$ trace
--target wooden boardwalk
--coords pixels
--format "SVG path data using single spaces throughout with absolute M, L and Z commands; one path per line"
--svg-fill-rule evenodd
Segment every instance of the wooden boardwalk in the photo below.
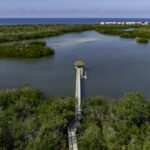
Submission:
M 77 125 L 78 127 L 79 123 L 80 118 L 79 118 L 81 114 L 81 104 L 83 96 L 82 90 L 82 86 L 84 86 L 82 81 L 83 79 L 87 79 L 85 69 L 84 71 L 84 66 L 75 66 L 76 72 L 76 83 L 75 96 L 77 99 L 77 101 L 75 113 L 75 117 L 73 121 L 71 123 L 68 128 L 68 138 L 69 146 L 69 150 L 78 150 L 78 147 L 76 135 Z

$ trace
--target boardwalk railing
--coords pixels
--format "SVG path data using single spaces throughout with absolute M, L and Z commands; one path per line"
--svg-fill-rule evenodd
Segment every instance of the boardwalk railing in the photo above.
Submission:
M 83 95 L 82 90 L 83 84 L 82 86 L 83 82 L 81 82 L 82 80 L 87 79 L 86 72 L 84 69 L 85 68 L 80 66 L 80 67 L 75 66 L 77 67 L 75 67 L 76 71 L 76 86 L 75 95 L 77 99 L 76 109 L 75 110 L 75 117 L 71 123 L 70 124 L 68 128 L 68 138 L 69 146 L 69 150 L 78 150 L 77 140 L 76 135 L 77 126 L 79 125 L 79 121 L 81 113 L 81 103 Z

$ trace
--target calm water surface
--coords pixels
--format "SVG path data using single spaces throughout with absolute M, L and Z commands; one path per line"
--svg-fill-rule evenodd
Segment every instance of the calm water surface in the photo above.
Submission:
M 150 98 L 150 44 L 137 44 L 135 39 L 122 39 L 117 36 L 112 36 L 102 35 L 94 31 L 89 31 L 87 32 L 68 34 L 56 37 L 43 39 L 43 40 L 47 41 L 48 46 L 50 46 L 54 48 L 56 52 L 55 56 L 50 58 L 45 58 L 34 60 L 30 60 L 0 59 L 0 88 L 6 88 L 19 87 L 26 83 L 34 86 L 39 88 L 48 96 L 66 96 L 70 94 L 74 96 L 75 84 L 75 77 L 74 62 L 77 60 L 82 60 L 86 63 L 88 79 L 85 84 L 86 86 L 86 96 L 91 96 L 102 95 L 107 97 L 116 98 L 123 96 L 125 92 L 136 92 L 138 91 L 143 93 L 145 97 Z
M 9 25 L 26 24 L 99 24 L 101 22 L 133 22 L 131 21 L 136 22 L 150 22 L 150 18 L 0 18 L 0 25 Z

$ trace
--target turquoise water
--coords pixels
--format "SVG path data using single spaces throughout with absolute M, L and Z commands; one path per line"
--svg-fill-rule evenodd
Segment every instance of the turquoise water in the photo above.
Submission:
M 19 87 L 26 83 L 34 86 L 39 88 L 48 96 L 68 96 L 69 94 L 74 95 L 75 85 L 75 77 L 74 62 L 77 60 L 82 60 L 85 62 L 87 71 L 88 79 L 85 84 L 86 92 L 86 96 L 93 96 L 100 95 L 113 98 L 117 98 L 123 96 L 125 92 L 136 92 L 138 91 L 142 93 L 148 98 L 150 98 L 150 44 L 137 44 L 135 39 L 123 39 L 117 36 L 109 36 L 100 34 L 94 31 L 90 31 L 86 32 L 66 34 L 61 36 L 50 38 L 42 39 L 48 42 L 46 43 L 55 49 L 56 53 L 55 56 L 33 60 L 26 59 L 22 60 L 10 59 L 0 59 L 0 88 L 6 88 Z

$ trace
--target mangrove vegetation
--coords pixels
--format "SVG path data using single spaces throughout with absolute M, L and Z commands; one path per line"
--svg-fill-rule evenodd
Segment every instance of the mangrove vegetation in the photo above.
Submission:
M 68 142 L 67 127 L 74 117 L 75 105 L 75 99 L 70 97 L 66 98 L 53 98 L 43 99 L 43 95 L 39 89 L 33 88 L 26 85 L 19 89 L 15 89 L 0 91 L 0 150 L 53 150 L 51 149 L 59 150 L 63 150 L 68 149 Z
M 38 58 L 44 56 L 52 55 L 54 54 L 54 50 L 51 48 L 46 46 L 46 42 L 42 41 L 34 41 L 30 42 L 23 42 L 25 43 L 17 42 L 18 43 L 11 42 L 13 43 L 8 43 L 0 44 L 0 56 L 3 57 L 11 57 L 28 58 Z
M 0 43 L 3 45 L 0 45 L 1 53 L 0 51 L 0 56 L 3 57 L 3 56 L 8 57 L 22 57 L 35 58 L 54 54 L 54 51 L 50 48 L 47 47 L 43 45 L 37 44 L 39 46 L 36 46 L 36 44 L 23 44 L 19 43 L 20 41 L 37 39 L 56 36 L 61 35 L 66 33 L 79 32 L 93 30 L 103 34 L 113 35 L 117 35 L 121 37 L 122 38 L 134 38 L 138 37 L 143 38 L 150 38 L 150 24 L 144 26 L 139 24 L 131 25 L 123 24 L 125 25 L 113 24 L 104 25 L 96 24 L 80 24 L 82 25 L 77 24 L 73 25 L 61 24 L 60 25 L 54 24 L 56 25 L 50 24 L 47 24 L 43 25 L 4 25 L 0 26 Z M 130 29 L 131 27 L 134 31 L 129 31 L 124 29 Z M 6 44 L 6 45 L 3 43 L 7 43 L 9 42 L 12 44 Z M 27 49 L 25 45 L 27 45 Z M 43 50 L 40 49 L 42 48 Z
M 68 134 L 67 132 L 68 126 L 74 117 L 75 113 L 75 107 L 76 101 L 73 97 L 59 98 L 50 98 L 44 99 L 44 97 L 40 90 L 26 85 L 21 88 L 17 89 L 12 89 L 0 91 L 0 150 L 49 150 L 53 149 L 58 150 L 68 150 Z M 150 101 L 146 100 L 142 94 L 138 93 L 126 93 L 125 96 L 118 101 L 114 100 L 108 100 L 102 97 L 88 98 L 82 102 L 82 114 L 80 120 L 80 124 L 77 130 L 77 136 L 78 140 L 79 150 L 146 150 L 150 149 Z
M 83 24 L 79 25 L 79 24 L 74 25 L 70 25 L 64 24 L 58 25 L 46 24 L 44 25 L 6 25 L 0 26 L 0 43 L 27 40 L 43 38 L 47 37 L 51 37 L 64 34 L 67 33 L 75 32 L 79 32 L 93 30 L 97 31 L 104 34 L 119 35 L 125 33 L 130 33 L 137 37 L 150 37 L 150 25 L 145 26 L 136 24 L 134 25 L 109 25 L 89 24 Z M 127 28 L 132 28 L 135 30 L 131 31 L 127 31 L 121 29 L 129 29 Z
M 79 147 L 80 150 L 137 150 L 149 150 L 150 148 L 150 102 L 145 99 L 140 93 L 126 93 L 124 97 L 119 100 L 118 102 L 114 100 L 109 101 L 102 97 L 90 98 L 83 104 L 82 109 L 83 110 L 80 123 L 81 123 L 77 131 Z
M 139 38 L 135 41 L 137 41 L 137 43 L 148 43 L 150 41 L 147 39 L 143 38 Z

